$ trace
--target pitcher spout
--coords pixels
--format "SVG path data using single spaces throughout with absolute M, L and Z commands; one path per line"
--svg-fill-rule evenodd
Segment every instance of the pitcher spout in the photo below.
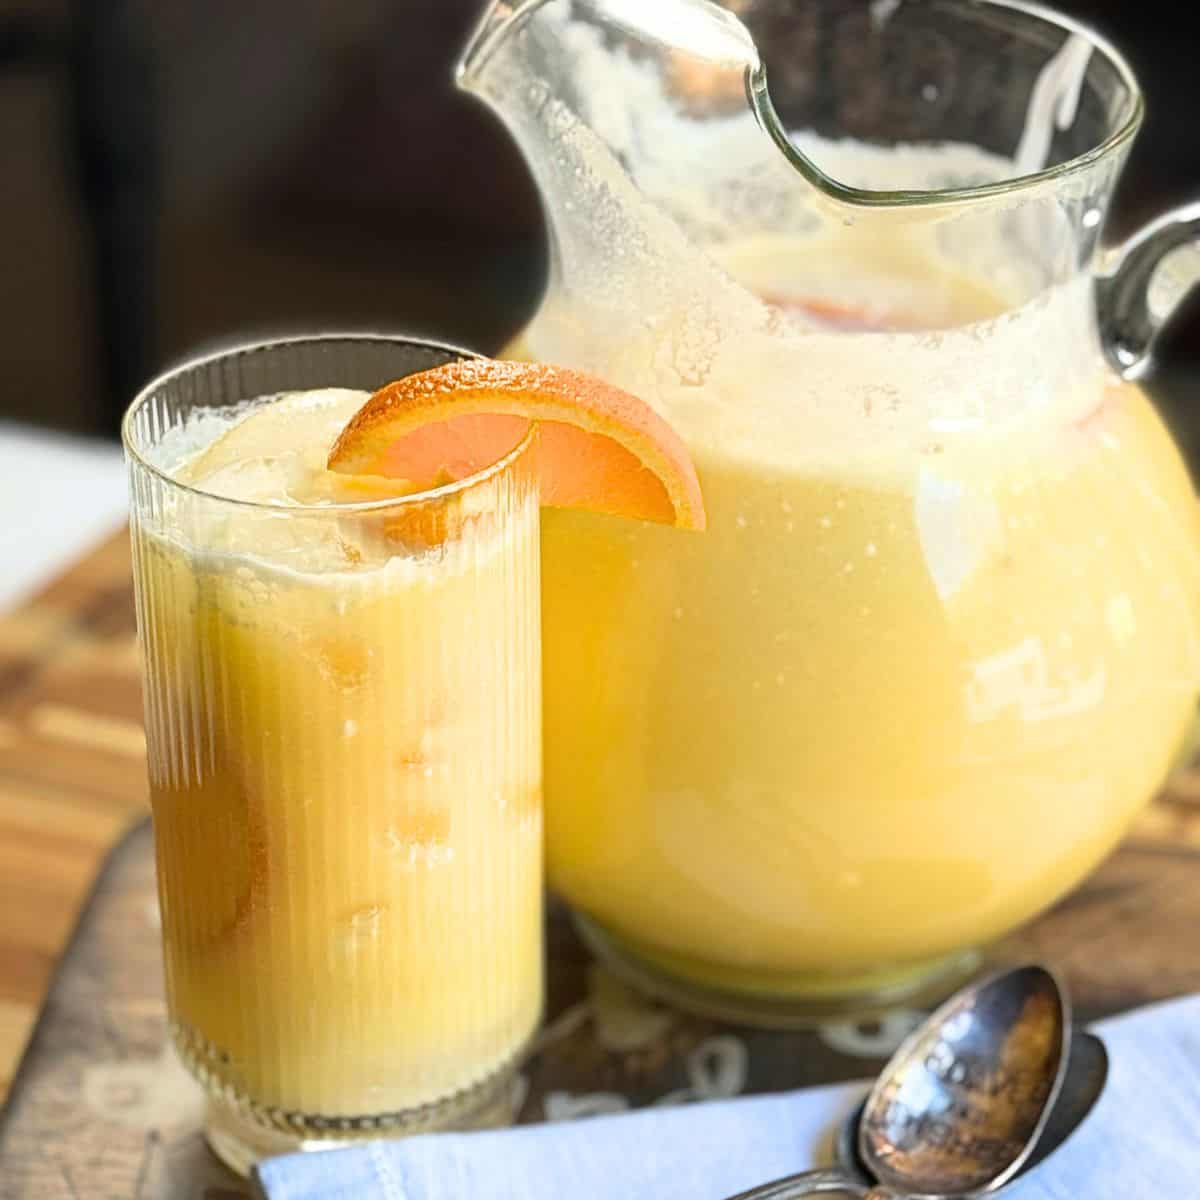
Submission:
M 653 375 L 661 369 L 698 381 L 704 376 L 699 328 L 761 321 L 761 311 L 697 249 L 727 236 L 731 226 L 756 224 L 752 210 L 766 194 L 791 186 L 793 173 L 759 129 L 748 99 L 747 82 L 760 63 L 750 34 L 732 14 L 705 0 L 495 0 L 481 20 L 458 66 L 457 83 L 492 108 L 518 143 L 543 199 L 549 241 L 550 283 L 537 323 L 539 356 L 567 360 L 654 392 Z M 784 172 L 771 189 L 757 186 L 771 172 Z M 624 364 L 612 362 L 613 347 L 621 347 Z M 578 337 L 581 321 L 590 336 Z

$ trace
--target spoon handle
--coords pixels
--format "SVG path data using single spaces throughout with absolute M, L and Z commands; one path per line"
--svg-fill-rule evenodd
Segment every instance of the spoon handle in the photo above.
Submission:
M 867 1200 L 876 1195 L 838 1169 L 811 1170 L 764 1184 L 727 1199 L 730 1200 L 798 1200 L 803 1197 L 821 1194 L 838 1194 L 862 1200 Z

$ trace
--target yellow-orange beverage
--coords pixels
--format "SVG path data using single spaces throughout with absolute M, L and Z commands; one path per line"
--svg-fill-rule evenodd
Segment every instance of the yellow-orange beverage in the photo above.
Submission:
M 1150 404 L 1139 389 L 1104 379 L 1087 325 L 1088 297 L 1063 293 L 1014 314 L 984 285 L 925 263 L 886 263 L 881 275 L 767 239 L 727 249 L 720 261 L 733 278 L 778 306 L 768 335 L 719 341 L 697 387 L 616 344 L 574 356 L 653 400 L 689 442 L 704 490 L 710 528 L 703 538 L 672 538 L 659 529 L 575 513 L 546 513 L 543 535 L 547 851 L 550 880 L 626 957 L 725 992 L 797 996 L 881 994 L 934 961 L 999 936 L 1061 896 L 1111 848 L 1162 779 L 1193 711 L 1200 677 L 1200 524 L 1189 476 Z M 585 343 L 555 328 L 553 314 L 534 323 L 520 352 L 552 360 Z
M 227 1107 L 242 1148 L 217 1147 L 240 1166 L 273 1143 L 255 1127 L 319 1140 L 462 1120 L 511 1063 L 536 1026 L 541 1006 L 541 795 L 536 484 L 522 448 L 484 476 L 428 500 L 395 501 L 396 482 L 339 478 L 323 470 L 330 444 L 367 393 L 321 390 L 203 414 L 153 451 L 163 477 L 134 466 L 134 542 L 146 676 L 147 733 L 171 1024 L 182 1057 Z

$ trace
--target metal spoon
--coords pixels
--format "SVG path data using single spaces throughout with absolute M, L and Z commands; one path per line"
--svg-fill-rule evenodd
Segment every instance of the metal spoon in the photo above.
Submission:
M 1040 966 L 1025 966 L 996 974 L 961 990 L 928 1018 L 895 1052 L 863 1105 L 856 1147 L 863 1167 L 878 1183 L 866 1186 L 842 1169 L 812 1171 L 754 1188 L 730 1200 L 787 1200 L 817 1194 L 839 1193 L 869 1200 L 960 1200 L 994 1191 L 1012 1178 L 1032 1154 L 1049 1119 L 1066 1075 L 1071 1021 L 1069 1004 L 1053 973 Z
M 1009 1182 L 1013 1182 L 1037 1166 L 1062 1145 L 1075 1131 L 1092 1110 L 1103 1091 L 1108 1075 L 1108 1055 L 1102 1039 L 1091 1033 L 1077 1030 L 1072 1033 L 1066 1075 L 1045 1127 L 1033 1151 Z M 842 1124 L 835 1139 L 834 1156 L 836 1166 L 856 1183 L 868 1188 L 875 1182 L 858 1156 L 858 1131 L 866 1104 L 865 1098 Z

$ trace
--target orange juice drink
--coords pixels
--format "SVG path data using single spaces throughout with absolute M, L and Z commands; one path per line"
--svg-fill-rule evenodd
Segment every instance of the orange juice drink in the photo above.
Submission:
M 702 386 L 687 386 L 638 349 L 558 340 L 552 312 L 534 323 L 520 352 L 553 361 L 569 346 L 584 366 L 644 390 L 689 442 L 705 493 L 710 526 L 705 539 L 668 539 L 661 530 L 578 513 L 547 513 L 543 535 L 547 862 L 551 882 L 584 916 L 593 941 L 649 985 L 741 1016 L 735 996 L 751 996 L 756 1020 L 777 997 L 821 1008 L 821 996 L 881 998 L 1007 931 L 1059 898 L 1110 850 L 1163 778 L 1195 707 L 1200 668 L 1200 521 L 1188 473 L 1145 395 L 1082 360 L 1094 343 L 1075 318 L 1090 307 L 1067 295 L 1012 314 L 983 284 L 924 263 L 890 263 L 875 276 L 820 249 L 769 240 L 709 250 L 731 278 L 776 306 L 770 337 L 716 340 Z
M 339 476 L 324 468 L 330 446 L 369 392 L 323 388 L 202 407 L 192 400 L 209 385 L 204 363 L 166 378 L 128 418 L 139 623 L 145 650 L 148 749 L 171 1027 L 177 1049 L 215 1098 L 210 1136 L 221 1155 L 242 1169 L 261 1153 L 368 1134 L 476 1121 L 507 1096 L 508 1072 L 538 1022 L 542 999 L 540 682 L 538 616 L 538 497 L 527 440 L 500 461 L 466 482 L 414 497 L 397 481 Z M 285 369 L 262 378 L 337 376 L 335 351 L 353 365 L 357 349 L 327 342 L 307 361 L 294 343 L 247 355 L 246 378 L 264 354 L 284 358 Z M 368 388 L 411 370 L 402 344 L 372 341 L 377 373 L 357 371 Z

